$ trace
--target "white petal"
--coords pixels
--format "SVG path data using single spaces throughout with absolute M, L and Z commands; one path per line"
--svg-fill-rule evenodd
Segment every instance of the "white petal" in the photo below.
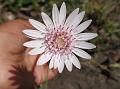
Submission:
M 56 55 L 55 59 L 54 60 L 54 69 L 56 69 L 58 67 L 60 58 L 60 55 Z
M 46 13 L 42 12 L 41 15 L 44 22 L 47 27 L 51 29 L 52 28 L 54 28 L 53 23 L 51 19 Z
M 91 59 L 91 56 L 86 52 L 78 48 L 73 48 L 72 52 L 81 57 L 87 59 Z
M 66 17 L 66 6 L 64 2 L 63 3 L 61 6 L 60 10 L 59 21 L 60 25 L 63 25 L 65 21 Z
M 88 20 L 82 23 L 76 28 L 73 30 L 72 29 L 73 33 L 73 34 L 77 34 L 83 31 L 91 24 L 92 20 Z
M 63 61 L 68 60 L 68 55 L 64 54 L 60 57 L 62 57 Z
M 75 18 L 74 16 L 75 19 L 72 24 L 72 29 L 73 29 L 80 24 L 81 20 L 82 21 L 85 14 L 85 11 L 80 12 Z
M 54 66 L 55 55 L 53 55 L 50 61 L 49 65 L 49 69 L 52 69 Z
M 42 65 L 46 63 L 51 59 L 52 55 L 52 54 L 48 52 L 43 54 L 39 57 L 39 58 L 37 62 L 37 65 Z
M 75 38 L 78 40 L 82 40 L 80 41 L 84 40 L 87 41 L 92 39 L 98 36 L 98 34 L 96 33 L 82 33 L 75 35 Z
M 46 26 L 45 25 L 38 21 L 33 19 L 29 19 L 29 22 L 38 30 L 44 33 L 46 33 L 46 28 L 45 30 Z
M 34 40 L 37 39 L 37 38 L 26 35 L 26 37 L 30 38 Z
M 23 33 L 29 36 L 29 37 L 36 38 L 43 38 L 45 35 L 40 32 L 41 31 L 27 29 L 22 31 L 24 32 Z
M 77 15 L 79 11 L 79 8 L 76 9 L 70 14 L 66 20 L 65 24 L 65 28 L 69 27 L 74 20 Z
M 55 27 L 59 26 L 59 12 L 58 8 L 56 4 L 53 4 L 52 15 L 52 17 Z
M 61 59 L 59 65 L 58 64 L 58 69 L 59 73 L 63 73 L 62 72 L 64 68 L 64 63 L 63 59 Z
M 75 45 L 74 46 L 79 48 L 86 49 L 91 49 L 96 48 L 96 46 L 90 43 L 83 41 L 78 41 L 78 40 L 74 42 Z
M 69 69 L 67 70 L 71 72 L 72 70 L 72 64 L 70 60 L 65 60 L 65 62 L 66 68 Z
M 38 47 L 40 47 L 44 44 L 41 44 L 45 41 L 39 40 L 33 40 L 31 41 L 25 42 L 23 45 L 27 47 L 33 48 Z
M 30 51 L 29 52 L 30 55 L 34 55 L 41 54 L 44 52 L 46 47 L 42 46 L 44 47 L 36 48 L 35 48 Z
M 81 69 L 81 65 L 77 57 L 72 53 L 69 57 L 70 61 L 74 64 L 73 65 L 79 69 Z

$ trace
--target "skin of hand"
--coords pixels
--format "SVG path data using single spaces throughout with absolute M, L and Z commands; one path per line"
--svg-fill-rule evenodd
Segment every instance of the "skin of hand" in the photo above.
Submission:
M 23 46 L 23 43 L 30 40 L 30 39 L 25 36 L 22 31 L 26 29 L 34 29 L 29 23 L 29 22 L 25 20 L 19 20 L 21 19 L 17 20 L 9 21 L 5 23 L 0 25 L 0 89 L 35 89 L 36 85 L 40 85 L 42 83 L 47 79 L 51 79 L 57 75 L 58 73 L 58 71 L 56 70 L 52 70 L 48 69 L 48 65 L 47 64 L 40 66 L 36 65 L 37 60 L 40 56 L 41 55 L 33 56 L 29 55 L 28 52 L 30 49 L 27 48 Z

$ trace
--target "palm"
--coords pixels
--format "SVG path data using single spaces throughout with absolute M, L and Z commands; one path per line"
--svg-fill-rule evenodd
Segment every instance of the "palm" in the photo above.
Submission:
M 41 66 L 37 66 L 36 68 L 35 64 L 37 59 L 37 56 L 31 56 L 27 54 L 27 51 L 30 49 L 27 49 L 21 45 L 28 40 L 30 40 L 24 36 L 22 32 L 22 30 L 23 30 L 27 28 L 31 28 L 31 26 L 28 22 L 21 20 L 16 20 L 7 23 L 0 26 L 0 87 L 2 87 L 2 89 L 17 89 L 15 88 L 22 89 L 33 89 L 36 83 L 39 84 L 45 81 L 47 75 L 48 79 L 50 79 L 56 75 L 56 71 L 54 70 L 48 70 L 48 66 L 47 65 Z M 29 82 L 30 81 L 32 82 Z M 31 84 L 28 84 L 29 83 Z

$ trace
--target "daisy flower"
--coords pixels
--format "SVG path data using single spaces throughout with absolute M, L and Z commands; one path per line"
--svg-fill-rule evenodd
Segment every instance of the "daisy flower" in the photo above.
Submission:
M 63 3 L 60 8 L 60 10 L 58 10 L 58 8 L 56 4 L 53 4 L 52 13 L 52 21 L 51 19 L 46 13 L 42 12 L 41 15 L 44 22 L 44 24 L 38 21 L 31 19 L 29 19 L 30 24 L 37 30 L 27 29 L 22 32 L 28 36 L 28 37 L 32 39 L 32 41 L 25 42 L 23 45 L 26 47 L 31 48 L 32 48 L 29 52 L 30 55 L 35 55 L 42 54 L 39 58 L 37 62 L 37 65 L 42 65 L 48 62 L 49 62 L 49 68 L 52 69 L 58 69 L 58 70 L 60 74 L 63 70 L 65 65 L 68 70 L 68 71 L 72 71 L 72 65 L 80 69 L 81 67 L 80 63 L 76 55 L 85 59 L 91 59 L 91 57 L 88 53 L 83 50 L 86 49 L 92 49 L 96 47 L 96 46 L 88 42 L 85 42 L 96 37 L 98 35 L 95 33 L 80 33 L 82 32 L 90 25 L 92 20 L 88 20 L 82 23 L 81 22 L 85 14 L 85 11 L 83 11 L 79 13 L 79 8 L 75 9 L 66 19 L 66 6 L 64 2 Z

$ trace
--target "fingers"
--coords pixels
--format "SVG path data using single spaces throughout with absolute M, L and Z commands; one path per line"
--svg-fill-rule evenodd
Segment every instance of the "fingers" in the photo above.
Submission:
M 57 77 L 58 71 L 54 69 L 53 70 L 49 69 L 47 64 L 44 65 L 40 66 L 36 66 L 35 71 L 34 69 L 34 73 L 36 80 L 35 80 L 38 85 L 39 85 L 44 82 L 48 80 L 53 79 L 56 75 Z
M 18 33 L 27 28 L 32 28 L 32 27 L 29 23 L 28 21 L 20 19 L 17 20 L 15 20 L 9 21 L 5 23 L 0 25 L 0 29 L 2 29 L 0 31 L 2 31 L 10 33 L 15 33 L 20 34 Z
M 27 49 L 26 51 L 26 55 L 24 59 L 25 60 L 25 64 L 26 64 L 28 70 L 33 71 L 33 75 L 34 73 L 36 83 L 39 85 L 47 80 L 53 79 L 58 73 L 58 70 L 56 69 L 49 69 L 48 64 L 40 65 L 36 65 L 38 58 L 39 60 L 40 55 L 33 56 L 28 54 L 28 51 L 31 49 Z
M 56 75 L 57 77 L 58 71 L 57 69 L 50 70 L 49 68 L 48 75 L 48 80 L 53 79 Z
M 26 29 L 32 28 L 32 27 L 29 23 L 29 22 L 25 20 L 20 20 L 20 19 L 18 20 L 13 20 L 0 25 L 0 47 L 3 48 L 3 49 L 0 49 L 1 53 L 3 51 L 1 50 L 6 51 L 2 53 L 6 53 L 5 52 L 12 54 L 20 54 L 25 53 L 23 52 L 27 49 L 24 47 L 23 48 L 23 43 L 27 41 L 28 40 L 30 39 L 28 38 L 24 35 L 22 31 Z M 5 48 L 7 47 L 7 49 L 4 49 Z
M 32 27 L 29 23 L 28 21 L 19 19 L 17 20 L 13 20 L 0 25 L 0 32 L 3 32 L 11 34 L 15 36 L 15 37 L 19 37 L 17 38 L 22 42 L 26 41 L 27 40 L 29 39 L 25 36 L 24 35 L 22 32 L 24 30 L 29 28 L 33 28 Z

